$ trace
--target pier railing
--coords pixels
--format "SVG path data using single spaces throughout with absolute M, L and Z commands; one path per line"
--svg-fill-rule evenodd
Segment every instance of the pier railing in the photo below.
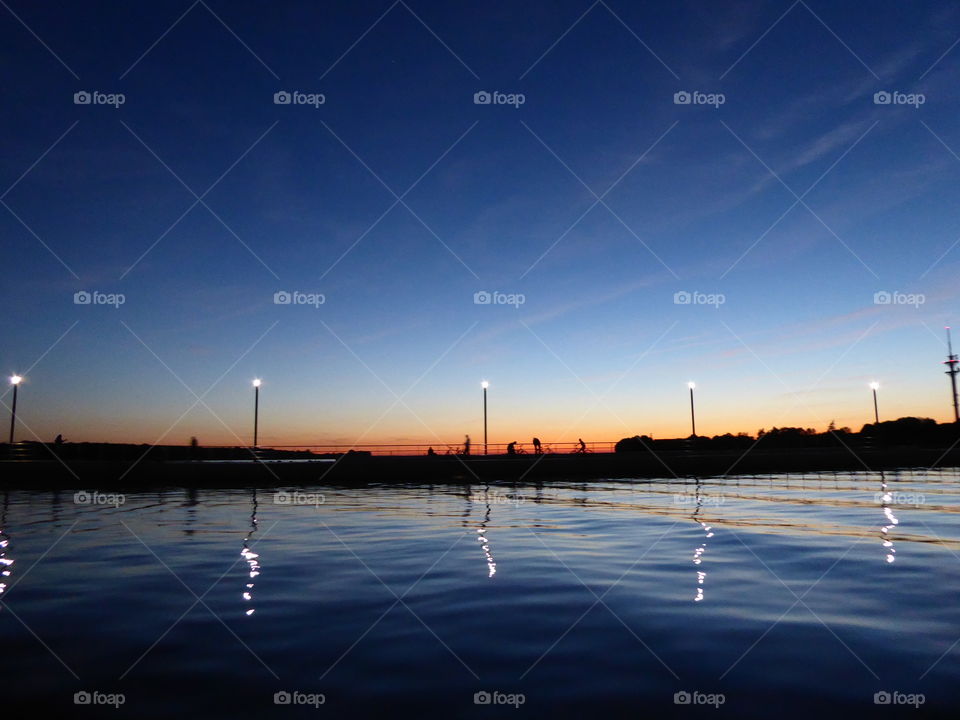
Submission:
M 306 450 L 317 454 L 334 453 L 344 453 L 350 451 L 368 452 L 374 455 L 409 456 L 427 455 L 431 449 L 437 455 L 449 455 L 464 454 L 464 443 L 435 443 L 397 444 L 365 444 L 313 445 L 309 444 L 285 445 L 273 445 L 260 443 L 259 449 L 290 450 Z M 575 454 L 582 451 L 579 442 L 543 442 L 541 446 L 542 452 L 546 454 Z M 616 441 L 594 441 L 585 443 L 585 453 L 613 453 Z M 508 455 L 508 443 L 487 443 L 487 455 Z M 513 448 L 517 455 L 532 455 L 536 454 L 534 445 L 530 442 L 517 442 Z M 471 456 L 484 456 L 484 443 L 472 440 L 469 452 Z

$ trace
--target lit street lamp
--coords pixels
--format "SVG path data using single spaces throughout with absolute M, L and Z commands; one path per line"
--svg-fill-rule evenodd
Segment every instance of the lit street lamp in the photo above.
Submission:
M 487 420 L 487 392 L 489 385 L 488 381 L 484 380 L 481 384 L 483 393 L 483 403 L 484 425 L 484 455 L 488 455 L 488 438 L 487 429 L 488 425 Z
M 695 415 L 694 398 L 694 390 L 696 385 L 693 381 L 689 381 L 688 385 L 690 396 L 690 410 L 691 414 L 692 436 L 696 437 Z
M 259 394 L 259 389 L 261 385 L 261 379 L 257 378 L 252 382 L 255 392 L 254 424 L 253 448 L 256 449 L 258 444 L 258 416 Z
M 872 389 L 873 399 L 875 414 L 875 423 L 879 424 L 878 406 L 877 397 L 877 391 L 879 388 L 879 383 L 875 381 L 870 383 L 870 388 Z
M 18 375 L 12 375 L 9 379 L 13 387 L 13 394 L 11 418 L 9 438 L 9 443 L 13 445 L 14 439 L 14 434 L 16 414 L 18 385 L 22 382 L 22 377 Z

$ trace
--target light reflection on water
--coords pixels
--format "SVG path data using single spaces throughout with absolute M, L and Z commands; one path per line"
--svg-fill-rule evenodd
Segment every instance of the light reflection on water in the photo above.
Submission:
M 0 510 L 0 596 L 2 596 L 9 586 L 13 570 L 14 560 L 10 555 L 10 539 L 4 529 L 7 524 L 7 513 L 9 502 L 9 496 L 5 494 L 2 507 Z
M 712 527 L 700 519 L 700 516 L 703 506 L 702 484 L 699 478 L 696 480 L 695 503 L 695 507 L 692 517 L 700 526 L 703 530 L 704 534 L 703 540 L 695 550 L 693 560 L 694 565 L 697 566 L 696 575 L 697 582 L 696 593 L 693 601 L 700 602 L 705 598 L 704 589 L 707 571 L 699 569 L 703 561 L 703 556 L 707 548 L 707 539 L 713 537 Z
M 245 612 L 246 616 L 254 615 L 255 609 L 252 603 L 255 580 L 261 573 L 260 555 L 250 550 L 250 543 L 258 528 L 257 510 L 258 510 L 257 490 L 253 489 L 252 493 L 251 502 L 250 530 L 244 538 L 241 556 L 248 565 L 248 581 L 242 594 L 243 599 L 251 605 Z
M 894 563 L 896 550 L 894 546 L 893 535 L 889 532 L 899 524 L 899 520 L 894 514 L 891 505 L 893 501 L 893 497 L 889 491 L 888 484 L 886 481 L 885 474 L 881 471 L 881 486 L 880 495 L 881 505 L 886 523 L 880 528 L 882 539 L 882 545 L 886 553 L 885 558 L 888 563 Z
M 274 712 L 273 693 L 284 688 L 326 694 L 325 715 L 358 717 L 389 705 L 451 716 L 481 716 L 472 695 L 483 689 L 526 694 L 522 715 L 637 714 L 638 708 L 670 714 L 677 691 L 725 694 L 718 716 L 795 717 L 822 707 L 870 712 L 878 690 L 924 693 L 927 709 L 948 707 L 960 700 L 955 681 L 960 665 L 960 607 L 944 600 L 960 593 L 960 476 L 954 471 L 853 473 L 638 482 L 615 481 L 301 488 L 325 497 L 322 505 L 275 504 L 273 490 L 174 490 L 126 492 L 127 502 L 118 508 L 75 505 L 71 493 L 6 491 L 0 515 L 0 623 L 7 663 L 4 678 L 11 707 L 30 702 L 73 713 L 72 694 L 82 688 L 125 692 L 127 704 L 110 717 L 167 717 L 180 711 L 221 718 L 254 711 Z

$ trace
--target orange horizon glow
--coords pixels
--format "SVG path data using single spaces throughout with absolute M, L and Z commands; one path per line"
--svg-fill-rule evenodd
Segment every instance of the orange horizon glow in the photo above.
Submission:
M 322 446 L 337 448 L 400 445 L 445 447 L 463 445 L 464 435 L 470 435 L 474 449 L 481 447 L 483 439 L 482 414 L 462 424 L 462 431 L 441 430 L 431 433 L 413 418 L 405 424 L 407 431 L 398 424 L 384 422 L 372 430 L 358 425 L 353 433 L 348 426 L 336 431 L 316 431 L 284 422 L 261 408 L 259 445 L 298 448 Z M 617 420 L 585 422 L 575 427 L 555 418 L 503 418 L 491 412 L 489 430 L 490 446 L 502 446 L 513 441 L 529 446 L 533 436 L 540 437 L 546 444 L 575 443 L 582 437 L 587 443 L 613 443 L 625 437 L 644 434 L 656 439 L 686 438 L 690 434 L 688 395 L 672 413 L 673 417 L 654 423 L 637 420 L 626 425 Z M 18 429 L 18 439 L 50 442 L 61 431 L 67 442 L 96 442 L 155 445 L 189 445 L 191 437 L 197 437 L 200 446 L 248 446 L 252 441 L 252 412 L 248 421 L 227 423 L 228 429 L 213 419 L 205 423 L 183 422 L 172 429 L 157 422 L 143 422 L 140 427 L 131 422 L 85 423 L 82 431 L 72 433 L 58 430 L 44 422 L 33 424 L 27 419 L 33 434 L 23 426 Z M 746 412 L 713 412 L 698 396 L 697 401 L 697 431 L 699 436 L 713 437 L 717 435 L 745 433 L 754 437 L 760 429 L 770 430 L 774 427 L 803 427 L 824 433 L 832 420 L 837 428 L 848 427 L 855 432 L 874 421 L 872 405 L 865 401 L 857 413 L 839 413 L 817 420 L 797 408 L 791 416 L 752 420 Z M 880 422 L 909 416 L 931 418 L 940 423 L 953 422 L 951 411 L 924 413 L 922 406 L 910 411 L 882 397 Z M 437 428 L 449 427 L 449 423 L 438 421 Z M 421 432 L 408 432 L 415 425 Z

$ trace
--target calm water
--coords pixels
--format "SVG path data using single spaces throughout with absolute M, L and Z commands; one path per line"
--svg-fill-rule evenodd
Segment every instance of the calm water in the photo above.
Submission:
M 3 495 L 0 628 L 4 710 L 56 709 L 57 714 L 99 717 L 353 717 L 411 711 L 438 717 L 726 716 L 791 717 L 810 713 L 951 714 L 960 699 L 960 473 L 939 472 L 730 478 L 724 482 L 555 482 L 535 485 L 314 487 L 277 497 L 274 490 L 166 491 L 74 500 L 74 493 L 10 492 Z M 891 707 L 875 705 L 875 693 L 890 692 Z M 77 692 L 90 692 L 91 705 L 74 705 Z

